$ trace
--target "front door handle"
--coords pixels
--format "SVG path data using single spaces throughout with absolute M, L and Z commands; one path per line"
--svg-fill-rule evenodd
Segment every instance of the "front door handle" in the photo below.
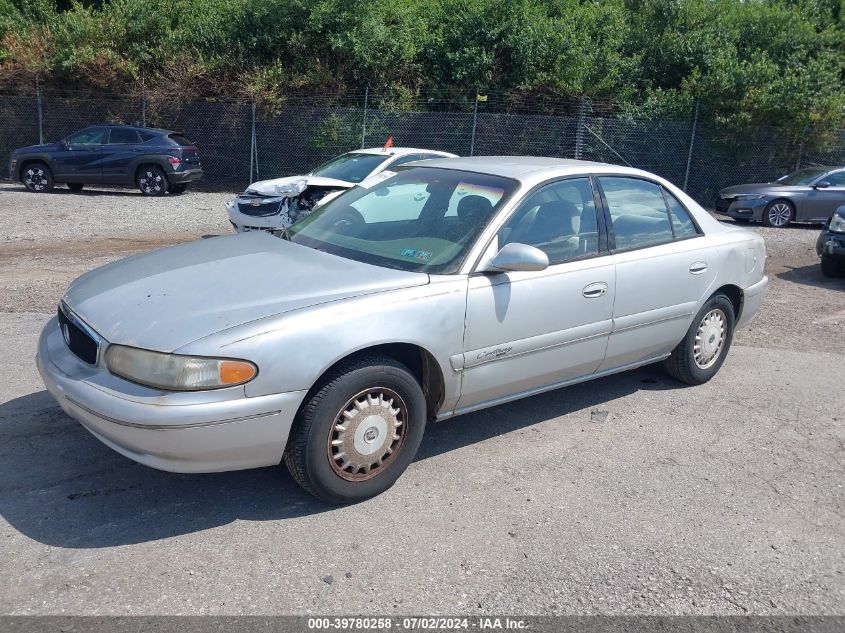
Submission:
M 691 264 L 689 268 L 689 272 L 694 275 L 702 274 L 707 270 L 707 266 L 706 262 L 696 262 Z
M 597 298 L 605 295 L 608 291 L 608 284 L 604 282 L 594 282 L 584 287 L 582 291 L 583 296 L 587 298 Z

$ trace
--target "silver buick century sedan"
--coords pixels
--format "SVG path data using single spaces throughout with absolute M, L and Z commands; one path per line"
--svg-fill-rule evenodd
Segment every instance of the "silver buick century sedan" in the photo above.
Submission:
M 342 503 L 365 499 L 388 489 L 413 460 L 427 423 L 658 361 L 677 379 L 696 386 L 712 378 L 726 358 L 735 329 L 748 323 L 761 305 L 767 286 L 764 243 L 757 233 L 720 224 L 675 186 L 647 172 L 612 165 L 548 158 L 477 157 L 434 160 L 409 165 L 389 179 L 345 192 L 277 237 L 262 232 L 211 238 L 132 257 L 89 272 L 72 283 L 40 338 L 37 361 L 46 386 L 66 411 L 106 444 L 131 459 L 156 468 L 180 472 L 212 472 L 284 464 L 303 487 L 324 501 Z

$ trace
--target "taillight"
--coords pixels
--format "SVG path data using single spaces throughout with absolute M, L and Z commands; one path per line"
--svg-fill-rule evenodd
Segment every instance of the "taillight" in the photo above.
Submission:
M 183 161 L 179 158 L 174 156 L 168 156 L 168 160 L 174 170 L 179 168 L 182 162 Z

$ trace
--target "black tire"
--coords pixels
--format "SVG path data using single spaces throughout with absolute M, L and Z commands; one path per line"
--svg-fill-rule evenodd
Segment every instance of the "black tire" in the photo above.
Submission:
M 729 351 L 733 335 L 736 317 L 733 304 L 729 298 L 722 294 L 716 294 L 707 301 L 695 317 L 686 335 L 669 357 L 664 362 L 664 367 L 669 374 L 678 380 L 691 385 L 700 385 L 710 380 L 718 371 L 722 365 Z M 704 326 L 704 320 L 715 311 L 720 312 L 724 331 L 721 344 L 713 360 L 706 359 L 707 348 L 701 352 L 706 356 L 697 358 L 709 361 L 701 364 L 697 359 L 696 348 L 696 340 L 700 326 Z M 708 338 L 713 335 L 712 330 L 707 334 Z
M 160 196 L 165 195 L 169 186 L 166 175 L 160 167 L 153 165 L 148 165 L 140 168 L 136 178 L 136 183 L 141 192 L 145 195 L 152 196 Z
M 426 420 L 426 402 L 420 385 L 406 366 L 387 356 L 373 353 L 342 364 L 325 376 L 306 398 L 291 430 L 283 460 L 294 479 L 307 491 L 325 502 L 339 504 L 359 502 L 375 496 L 390 488 L 413 460 L 423 436 Z M 343 468 L 347 449 L 351 460 L 383 460 L 382 465 L 377 465 L 367 472 L 349 465 Z M 380 432 L 383 438 L 371 454 L 364 455 L 356 451 L 360 444 L 378 442 Z M 400 425 L 388 437 L 387 430 L 390 420 L 400 421 Z M 341 435 L 337 425 L 344 422 L 344 412 L 355 411 L 346 417 L 346 427 Z M 356 399 L 364 408 L 354 408 Z M 371 423 L 373 416 L 382 420 Z M 382 425 L 365 427 L 364 423 Z
M 793 203 L 788 200 L 782 199 L 772 201 L 767 205 L 762 214 L 762 221 L 765 226 L 776 228 L 783 228 L 789 225 L 795 219 L 795 208 Z
M 79 192 L 83 190 L 84 184 L 82 183 L 66 183 L 67 186 L 70 191 L 75 192 Z
M 179 184 L 170 184 L 168 188 L 168 192 L 175 195 L 181 194 L 185 192 L 188 187 L 188 183 L 181 183 Z
M 44 193 L 52 190 L 55 184 L 51 170 L 44 162 L 34 162 L 28 164 L 22 169 L 21 176 L 21 181 L 28 191 L 35 193 Z
M 832 258 L 826 255 L 822 255 L 821 260 L 821 271 L 824 276 L 830 278 L 841 278 L 843 275 L 843 268 L 845 268 L 840 260 Z

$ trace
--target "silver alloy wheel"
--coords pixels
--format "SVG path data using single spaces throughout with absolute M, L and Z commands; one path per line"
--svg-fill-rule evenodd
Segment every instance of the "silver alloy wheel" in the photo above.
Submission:
M 46 186 L 46 175 L 43 169 L 35 167 L 37 168 L 29 168 L 25 175 L 25 183 L 26 187 L 33 191 L 43 191 Z
M 791 207 L 786 202 L 780 202 L 772 205 L 767 211 L 770 224 L 775 227 L 782 227 L 789 223 L 792 213 Z
M 330 464 L 337 475 L 348 481 L 363 481 L 380 474 L 398 455 L 406 434 L 408 416 L 406 404 L 395 391 L 382 387 L 374 387 L 359 393 L 348 400 L 336 418 L 329 434 L 327 447 Z
M 158 193 L 162 191 L 163 185 L 163 180 L 161 176 L 150 170 L 146 170 L 141 176 L 139 183 L 140 187 L 144 193 Z
M 701 369 L 707 369 L 713 366 L 720 356 L 724 346 L 726 335 L 726 315 L 721 309 L 715 308 L 705 314 L 700 323 L 696 334 L 693 349 L 694 362 Z

